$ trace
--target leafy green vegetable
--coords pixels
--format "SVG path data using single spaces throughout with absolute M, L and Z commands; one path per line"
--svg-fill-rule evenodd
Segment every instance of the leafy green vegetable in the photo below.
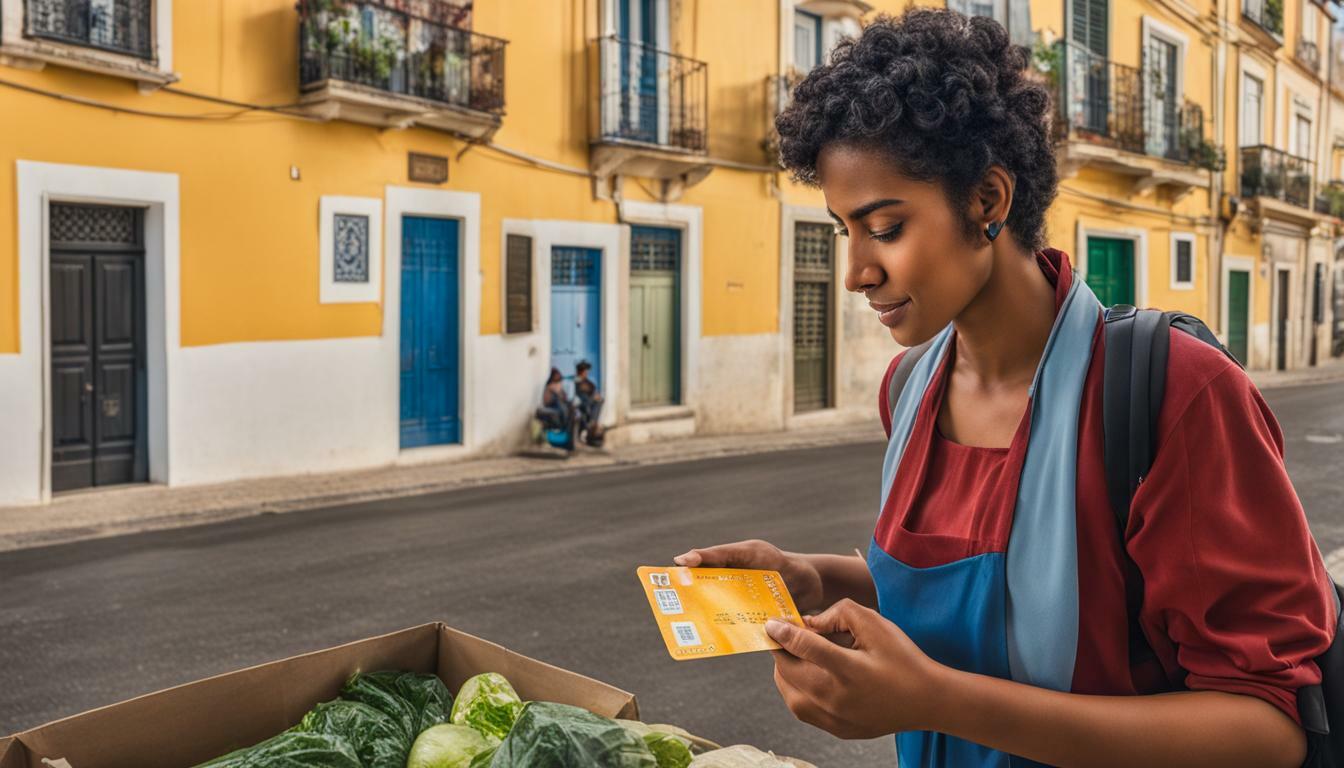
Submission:
M 445 723 L 433 726 L 421 733 L 413 745 L 404 768 L 469 768 L 474 757 L 480 753 L 493 750 L 491 744 L 486 738 L 470 727 Z
M 498 746 L 496 745 L 476 755 L 470 764 L 469 768 L 489 768 L 492 763 L 494 754 L 498 751 Z
M 657 768 L 687 768 L 691 763 L 693 756 L 688 742 L 672 734 L 656 732 L 652 732 L 642 737 L 646 745 L 657 760 Z
M 356 673 L 342 688 L 341 695 L 343 699 L 364 703 L 390 716 L 399 724 L 410 743 L 426 728 L 447 721 L 453 697 L 439 678 L 433 674 L 392 671 L 381 671 L 370 673 Z
M 400 724 L 387 714 L 364 703 L 344 700 L 337 700 L 317 704 L 292 731 L 323 734 L 342 738 L 355 750 L 365 768 L 404 768 L 411 743 Z
M 496 673 L 483 673 L 468 679 L 463 685 L 453 703 L 449 719 L 454 724 L 471 726 L 495 744 L 508 735 L 523 708 L 523 703 L 507 679 Z
M 202 764 L 196 768 L 363 768 L 359 757 L 351 746 L 342 738 L 325 734 L 288 731 L 256 745 L 236 751 Z
M 643 740 L 615 721 L 569 705 L 547 702 L 530 702 L 524 708 L 513 727 L 488 763 L 489 768 L 658 768 L 658 762 Z M 473 763 L 472 768 L 483 768 L 484 764 Z

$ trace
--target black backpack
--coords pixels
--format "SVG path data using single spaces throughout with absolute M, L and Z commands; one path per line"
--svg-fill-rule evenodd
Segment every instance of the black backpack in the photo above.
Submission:
M 1103 380 L 1103 428 L 1105 476 L 1110 504 L 1116 517 L 1122 542 L 1127 528 L 1130 506 L 1138 487 L 1151 468 L 1156 449 L 1157 423 L 1165 389 L 1170 329 L 1174 328 L 1218 349 L 1241 366 L 1200 319 L 1184 313 L 1142 309 L 1119 304 L 1106 311 Z M 1303 768 L 1344 768 L 1344 614 L 1344 588 L 1335 582 L 1337 617 L 1336 633 L 1330 647 L 1315 660 L 1322 673 L 1322 684 L 1300 688 L 1297 695 L 1299 715 L 1307 735 L 1308 755 Z M 914 366 L 932 344 L 932 340 L 909 350 L 894 369 L 888 388 L 888 408 L 892 412 Z M 1151 653 L 1138 622 L 1138 603 L 1130 598 L 1130 650 Z M 1329 723 L 1339 725 L 1332 734 Z

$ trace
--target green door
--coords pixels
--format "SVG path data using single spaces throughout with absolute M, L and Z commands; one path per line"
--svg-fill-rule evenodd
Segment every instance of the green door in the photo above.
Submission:
M 1134 243 L 1130 240 L 1089 237 L 1087 245 L 1087 274 L 1086 281 L 1096 294 L 1101 303 L 1107 307 L 1119 304 L 1134 304 L 1135 297 L 1134 260 Z
M 1247 365 L 1248 355 L 1249 294 L 1250 272 L 1232 269 L 1228 276 L 1228 326 L 1227 331 L 1228 349 L 1243 365 Z
M 680 398 L 679 384 L 680 380 L 679 355 L 680 350 L 678 277 L 680 260 L 680 230 L 635 226 L 632 230 L 629 315 L 630 321 L 630 347 L 631 405 L 637 407 L 676 404 Z

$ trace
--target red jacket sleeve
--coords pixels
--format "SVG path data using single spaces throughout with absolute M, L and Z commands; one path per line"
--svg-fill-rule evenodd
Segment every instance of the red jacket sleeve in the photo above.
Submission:
M 1167 400 L 1162 417 L 1167 426 L 1151 473 L 1139 487 L 1131 511 L 1126 547 L 1144 577 L 1144 598 L 1140 617 L 1145 633 L 1173 679 L 1193 690 L 1215 690 L 1260 697 L 1298 721 L 1296 690 L 1320 682 L 1320 672 L 1312 660 L 1327 648 L 1333 636 L 1335 610 L 1332 586 L 1284 465 L 1282 432 L 1267 405 L 1241 369 L 1229 364 L 1219 370 L 1202 364 L 1207 384 L 1167 390 L 1185 405 Z M 1173 341 L 1173 368 L 1192 363 L 1176 363 L 1177 343 Z
M 890 382 L 895 370 L 905 353 L 903 350 L 893 358 L 881 380 L 878 403 L 881 421 L 889 439 L 891 431 L 891 410 L 892 404 L 888 403 Z

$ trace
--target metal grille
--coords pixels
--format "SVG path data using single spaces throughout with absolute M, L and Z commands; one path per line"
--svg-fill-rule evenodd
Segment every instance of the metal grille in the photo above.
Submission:
M 795 225 L 794 246 L 794 299 L 793 322 L 794 360 L 794 402 L 795 412 L 825 408 L 830 404 L 831 317 L 834 253 L 834 228 L 829 224 L 800 222 Z
M 83 46 L 101 49 L 153 61 L 154 53 L 151 35 L 153 6 L 154 0 L 26 0 L 27 36 L 51 39 Z
M 645 44 L 616 37 L 609 37 L 598 40 L 595 62 L 600 68 L 601 103 L 600 108 L 600 138 L 639 142 L 701 153 L 707 150 L 708 82 L 706 63 L 654 48 Z
M 506 333 L 523 333 L 532 331 L 532 238 L 524 235 L 508 234 L 506 240 Z
M 599 284 L 599 277 L 598 263 L 591 251 L 580 248 L 554 247 L 552 251 L 552 285 L 590 286 Z
M 680 230 L 648 227 L 634 227 L 632 231 L 631 250 L 631 271 L 654 271 L 675 272 L 679 269 L 680 245 Z
M 369 254 L 369 217 L 365 215 L 334 214 L 334 282 L 367 283 L 369 278 L 368 268 Z
M 139 245 L 139 218 L 141 213 L 138 209 L 106 206 L 53 203 L 50 210 L 50 229 L 52 242 L 61 243 L 93 243 L 131 245 Z

